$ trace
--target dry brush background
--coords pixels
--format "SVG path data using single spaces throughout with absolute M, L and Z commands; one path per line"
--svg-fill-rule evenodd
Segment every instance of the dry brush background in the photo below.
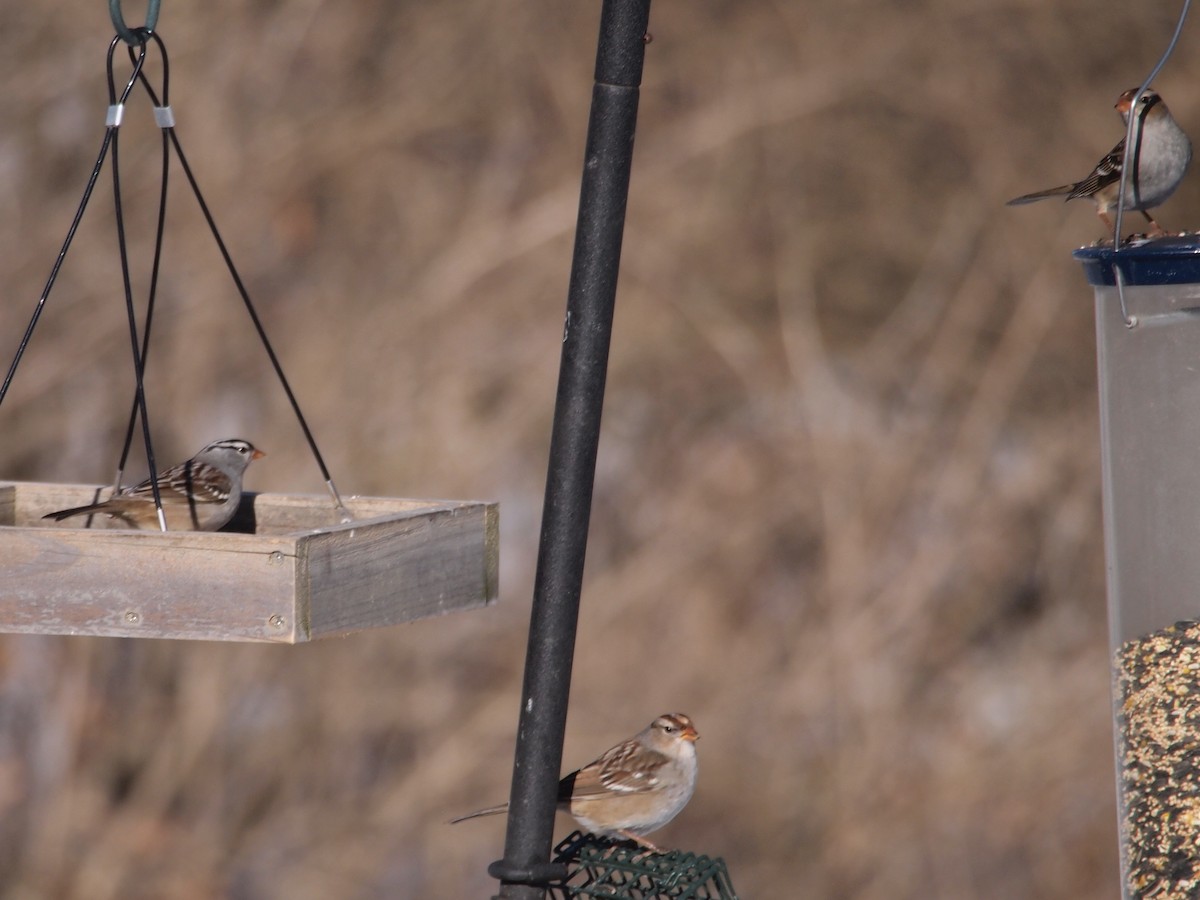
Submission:
M 701 790 L 662 841 L 725 857 L 744 898 L 1116 898 L 1117 888 L 1091 295 L 1068 251 L 1101 235 L 1086 203 L 1004 210 L 1007 197 L 1084 175 L 1121 132 L 1111 103 L 1150 68 L 1172 28 L 1175 4 L 852 2 L 656 0 L 652 19 L 565 762 L 576 766 L 665 710 L 691 713 L 703 734 Z M 300 648 L 23 637 L 0 638 L 0 896 L 11 899 L 490 897 L 486 864 L 501 853 L 502 820 L 445 826 L 446 818 L 506 794 L 599 6 L 577 0 L 445 0 L 441 2 L 220 2 L 163 5 L 179 134 L 344 492 L 497 499 L 502 503 L 502 601 L 490 609 Z M 0 354 L 6 363 L 46 276 L 102 137 L 107 9 L 99 0 L 52 5 L 2 1 L 0 39 Z M 242 435 L 270 451 L 248 476 L 251 489 L 318 492 L 320 482 L 177 170 L 149 394 L 161 457 L 180 458 L 216 436 Z M 131 385 L 107 173 L 0 418 L 0 478 L 103 482 L 115 462 Z M 158 143 L 143 101 L 134 105 L 121 145 L 141 272 L 146 268 Z M 1185 126 L 1200 133 L 1194 27 L 1158 85 Z M 1195 177 L 1159 216 L 1175 229 L 1197 225 Z

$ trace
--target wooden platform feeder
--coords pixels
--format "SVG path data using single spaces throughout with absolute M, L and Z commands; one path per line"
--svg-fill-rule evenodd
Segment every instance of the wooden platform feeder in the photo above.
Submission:
M 58 524 L 41 519 L 47 512 L 94 502 L 103 489 L 87 485 L 0 482 L 0 632 L 297 643 L 486 605 L 496 598 L 498 577 L 498 508 L 495 503 L 353 497 L 345 501 L 355 520 L 343 524 L 326 496 L 247 493 L 233 522 L 217 533 L 133 531 L 117 527 L 106 517 L 79 518 Z

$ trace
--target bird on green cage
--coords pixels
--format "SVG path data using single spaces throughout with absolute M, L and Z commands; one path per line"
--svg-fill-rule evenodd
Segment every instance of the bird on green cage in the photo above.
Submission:
M 209 444 L 190 459 L 159 474 L 156 480 L 168 531 L 216 531 L 229 522 L 240 504 L 244 473 L 251 462 L 266 455 L 247 441 L 240 439 L 222 439 Z M 147 479 L 136 485 L 120 489 L 114 496 L 99 502 L 49 513 L 42 518 L 58 521 L 84 515 L 106 515 L 136 529 L 159 529 L 159 522 L 151 480 Z
M 664 852 L 643 836 L 666 825 L 680 813 L 693 795 L 698 771 L 695 742 L 700 738 L 689 717 L 680 712 L 660 716 L 635 736 L 614 746 L 591 763 L 563 777 L 559 783 L 557 807 L 569 813 L 588 831 L 602 837 L 616 837 L 632 841 L 652 852 Z M 474 818 L 507 812 L 508 804 L 504 803 L 451 819 L 451 824 Z

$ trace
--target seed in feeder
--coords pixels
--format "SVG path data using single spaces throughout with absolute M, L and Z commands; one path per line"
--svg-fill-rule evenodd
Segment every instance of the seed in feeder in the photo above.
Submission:
M 1195 848 L 1200 845 L 1200 622 L 1186 621 L 1121 645 L 1115 656 L 1116 701 L 1122 810 L 1122 841 L 1126 886 L 1129 896 L 1138 900 L 1183 900 L 1200 896 L 1200 861 Z

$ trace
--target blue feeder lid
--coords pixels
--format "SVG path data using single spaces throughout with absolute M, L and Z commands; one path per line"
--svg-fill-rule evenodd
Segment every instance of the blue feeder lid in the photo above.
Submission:
M 1115 286 L 1113 263 L 1119 266 L 1126 285 L 1137 286 L 1200 283 L 1200 233 L 1161 238 L 1130 246 L 1125 246 L 1115 252 L 1110 244 L 1080 248 L 1072 254 L 1082 262 L 1088 282 L 1096 286 Z

